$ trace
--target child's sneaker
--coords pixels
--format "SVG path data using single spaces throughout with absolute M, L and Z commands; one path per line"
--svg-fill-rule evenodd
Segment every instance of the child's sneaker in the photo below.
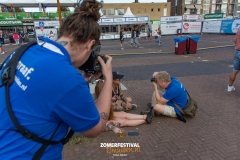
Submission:
M 235 87 L 233 86 L 229 86 L 228 84 L 228 88 L 227 91 L 230 92 L 235 90 Z
M 121 50 L 124 50 L 124 48 L 121 48 Z
M 0 53 L 3 54 L 5 54 L 5 52 Z

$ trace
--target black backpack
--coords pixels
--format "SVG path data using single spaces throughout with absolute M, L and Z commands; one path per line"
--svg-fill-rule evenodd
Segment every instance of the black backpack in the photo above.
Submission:
M 15 117 L 12 110 L 10 102 L 9 93 L 9 88 L 12 84 L 14 80 L 15 75 L 16 67 L 19 61 L 19 60 L 25 51 L 30 47 L 38 43 L 36 41 L 32 41 L 20 47 L 16 50 L 14 54 L 12 52 L 11 58 L 7 64 L 3 66 L 4 62 L 0 67 L 0 70 L 4 70 L 2 72 L 1 78 L 2 84 L 0 87 L 5 86 L 5 90 L 7 109 L 8 113 L 13 123 L 16 127 L 17 129 L 16 131 L 23 135 L 25 138 L 30 139 L 36 142 L 41 143 L 42 143 L 42 145 L 36 153 L 32 159 L 35 160 L 39 160 L 42 156 L 49 145 L 53 145 L 61 143 L 66 144 L 73 135 L 74 131 L 71 129 L 68 133 L 66 137 L 59 141 L 51 141 L 54 136 L 60 125 L 60 122 L 57 127 L 51 136 L 50 139 L 44 139 L 35 135 L 21 126 Z

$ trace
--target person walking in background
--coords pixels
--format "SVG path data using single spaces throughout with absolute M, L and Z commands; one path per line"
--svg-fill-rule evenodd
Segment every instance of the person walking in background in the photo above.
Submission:
M 1 54 L 4 54 L 6 52 L 2 45 L 3 45 L 4 39 L 2 30 L 0 30 L 0 50 Z
M 19 37 L 18 33 L 14 32 L 13 37 L 15 41 L 15 44 L 18 45 L 19 45 Z
M 234 60 L 233 65 L 234 67 L 229 79 L 229 84 L 227 90 L 229 92 L 233 91 L 235 90 L 235 86 L 234 88 L 233 84 L 238 73 L 240 69 L 240 28 L 238 28 L 234 41 L 235 45 L 236 43 L 235 47 Z
M 3 40 L 2 38 L 3 42 L 2 44 L 5 44 L 4 40 L 5 36 L 3 32 L 2 31 L 2 36 Z
M 124 50 L 123 46 L 122 45 L 122 44 L 124 40 L 124 33 L 123 35 L 124 28 L 121 28 L 120 35 L 120 44 L 121 50 Z
M 136 45 L 136 47 L 140 46 L 139 42 L 138 41 L 138 37 L 140 34 L 140 32 L 137 27 L 136 27 L 134 31 L 134 41 Z
M 160 26 L 157 30 L 158 41 L 158 45 L 161 45 L 162 44 L 161 37 L 161 31 Z
M 135 44 L 136 45 L 134 41 L 134 27 L 132 27 L 131 32 L 131 41 L 130 39 L 131 43 L 130 41 L 132 48 Z
M 150 40 L 152 37 L 152 29 L 150 29 Z
M 19 33 L 20 37 L 20 43 L 22 44 L 23 43 L 24 45 L 25 41 L 25 35 L 23 31 L 20 31 L 20 35 Z
M 52 31 L 50 31 L 49 36 L 49 37 L 51 40 L 55 40 L 55 37 Z
M 9 33 L 9 39 L 10 43 L 15 43 L 13 36 L 13 32 L 11 30 Z

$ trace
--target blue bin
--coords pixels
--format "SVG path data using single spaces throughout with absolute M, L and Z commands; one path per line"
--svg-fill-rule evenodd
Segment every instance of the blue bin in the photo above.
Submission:
M 197 43 L 199 39 L 199 36 L 190 36 L 188 37 Z

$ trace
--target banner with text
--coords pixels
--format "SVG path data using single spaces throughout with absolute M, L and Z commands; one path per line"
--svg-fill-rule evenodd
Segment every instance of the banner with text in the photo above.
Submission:
M 102 24 L 107 23 L 114 23 L 112 24 L 116 23 L 129 22 L 147 22 L 149 21 L 149 17 L 122 17 L 120 18 L 99 18 L 101 19 L 97 22 L 100 23 L 102 26 Z
M 34 26 L 37 27 L 56 27 L 60 26 L 60 25 L 59 21 L 34 21 Z
M 22 21 L 18 20 L 0 20 L 0 26 L 22 26 L 23 25 Z
M 42 29 L 35 29 L 36 33 L 36 35 L 37 37 L 42 36 L 48 38 L 49 38 L 49 35 L 51 31 L 53 32 L 54 36 L 55 37 L 51 40 L 56 40 L 57 38 L 57 29 L 55 28 L 48 28 L 44 29 L 40 30 Z
M 182 23 L 180 22 L 178 23 L 164 23 L 160 24 L 161 28 L 161 35 L 164 35 L 177 34 L 177 29 L 182 28 Z
M 16 20 L 16 15 L 12 13 L 0 13 L 0 20 Z
M 33 14 L 29 12 L 26 12 L 22 13 L 16 13 L 16 16 L 18 20 L 26 20 L 33 19 Z
M 202 24 L 201 23 L 203 22 L 183 22 L 182 25 L 182 33 L 201 33 Z
M 205 21 L 203 22 L 202 31 L 204 33 L 220 33 L 222 21 Z
M 198 14 L 188 14 L 190 15 L 186 14 L 184 15 L 183 16 L 183 20 L 202 20 L 203 19 L 202 15 Z
M 178 21 L 182 21 L 182 18 L 184 17 L 180 16 L 169 16 L 171 17 L 167 16 L 162 16 L 160 19 L 161 22 L 167 22 Z
M 33 18 L 36 19 L 49 19 L 49 13 L 43 12 L 34 12 L 33 14 Z
M 237 20 L 222 20 L 221 33 L 225 33 L 230 34 L 236 33 L 238 28 L 240 27 L 240 19 L 235 19 Z

